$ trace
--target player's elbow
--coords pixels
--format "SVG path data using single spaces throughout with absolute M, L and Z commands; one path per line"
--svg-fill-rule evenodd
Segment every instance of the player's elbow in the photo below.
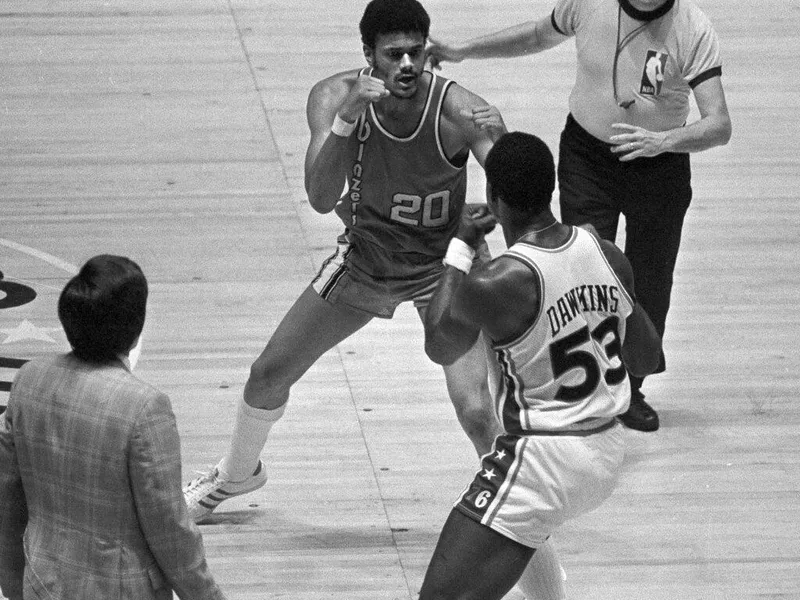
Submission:
M 311 206 L 317 213 L 322 214 L 326 214 L 330 213 L 333 209 L 335 205 L 329 206 L 325 204 L 320 203 L 310 202 Z
M 720 135 L 721 145 L 726 145 L 730 140 L 732 136 L 732 124 L 730 118 L 726 118 L 722 126 Z
M 636 377 L 644 377 L 656 371 L 661 361 L 662 347 L 660 337 L 653 331 L 640 336 L 636 343 L 627 344 L 623 344 L 622 351 L 622 357 L 626 368 L 630 374 Z
M 323 193 L 314 186 L 307 182 L 306 189 L 308 200 L 310 205 L 317 213 L 324 214 L 330 213 L 335 207 L 337 201 L 331 202 L 328 194 Z
M 732 136 L 732 124 L 729 115 L 727 114 L 718 115 L 715 120 L 715 125 L 713 129 L 715 145 L 719 146 L 726 145 L 730 140 Z
M 451 365 L 468 351 L 474 344 L 478 337 L 480 330 L 460 321 L 454 320 L 450 314 L 449 309 L 442 312 L 429 305 L 424 321 L 425 335 L 425 351 L 427 355 L 433 362 L 445 366 Z
M 638 349 L 633 351 L 626 352 L 623 357 L 626 369 L 633 377 L 643 378 L 651 374 L 656 371 L 659 365 L 661 352 L 659 344 L 658 349 L 652 348 L 642 350 Z
M 444 366 L 450 365 L 456 361 L 458 356 L 453 350 L 452 345 L 441 339 L 434 336 L 427 336 L 425 342 L 425 352 L 429 359 L 435 363 Z
M 637 304 L 627 321 L 625 340 L 622 346 L 622 358 L 629 373 L 637 377 L 644 377 L 656 371 L 660 365 L 662 352 L 662 340 L 651 320 L 641 306 Z

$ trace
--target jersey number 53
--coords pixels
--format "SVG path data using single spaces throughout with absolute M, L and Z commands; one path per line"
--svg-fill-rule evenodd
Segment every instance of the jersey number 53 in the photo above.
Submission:
M 583 382 L 575 386 L 561 385 L 556 394 L 557 399 L 565 401 L 580 401 L 594 393 L 602 377 L 609 386 L 616 386 L 626 378 L 626 370 L 621 361 L 621 342 L 619 334 L 619 318 L 613 315 L 606 318 L 590 332 L 586 326 L 561 339 L 550 344 L 550 353 L 553 375 L 556 379 L 572 369 L 581 369 L 584 373 Z M 592 353 L 579 348 L 592 340 L 601 344 L 609 364 L 616 359 L 620 361 L 619 366 L 608 368 L 603 374 L 597 359 Z M 611 341 L 603 343 L 608 335 Z

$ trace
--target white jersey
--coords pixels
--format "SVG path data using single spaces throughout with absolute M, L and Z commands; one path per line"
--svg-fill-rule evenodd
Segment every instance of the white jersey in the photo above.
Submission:
M 541 297 L 537 318 L 531 327 L 516 339 L 492 346 L 494 356 L 490 363 L 490 380 L 498 416 L 506 432 L 517 435 L 589 429 L 624 412 L 629 405 L 630 387 L 626 371 L 621 359 L 621 349 L 625 336 L 626 319 L 633 311 L 633 301 L 605 258 L 598 241 L 588 232 L 574 227 L 569 240 L 557 249 L 545 249 L 524 241 L 517 242 L 503 254 L 527 265 L 539 279 Z

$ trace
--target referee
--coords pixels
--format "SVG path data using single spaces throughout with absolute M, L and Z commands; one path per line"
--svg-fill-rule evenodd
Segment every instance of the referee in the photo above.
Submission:
M 561 218 L 566 224 L 592 223 L 602 237 L 615 242 L 620 214 L 626 217 L 626 254 L 633 268 L 637 298 L 663 337 L 684 218 L 692 197 L 689 153 L 728 143 L 731 135 L 731 125 L 721 81 L 721 62 L 718 37 L 710 21 L 692 0 L 558 0 L 553 11 L 546 16 L 459 44 L 446 44 L 432 40 L 428 51 L 433 63 L 477 58 L 516 57 L 547 50 L 574 36 L 577 50 L 576 80 L 569 98 L 569 114 L 561 136 L 558 171 Z M 631 407 L 620 418 L 629 428 L 653 432 L 660 426 L 657 412 L 643 399 L 642 378 L 631 377 Z M 701 118 L 687 124 L 692 93 Z M 663 353 L 657 373 L 666 370 Z

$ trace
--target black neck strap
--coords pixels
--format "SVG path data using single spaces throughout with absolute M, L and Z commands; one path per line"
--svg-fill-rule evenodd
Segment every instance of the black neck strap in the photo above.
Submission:
M 630 0 L 618 0 L 621 7 L 628 16 L 638 21 L 648 22 L 659 18 L 663 16 L 672 9 L 675 3 L 675 0 L 668 0 L 662 5 L 656 9 L 651 11 L 644 11 L 636 8 L 631 4 Z

